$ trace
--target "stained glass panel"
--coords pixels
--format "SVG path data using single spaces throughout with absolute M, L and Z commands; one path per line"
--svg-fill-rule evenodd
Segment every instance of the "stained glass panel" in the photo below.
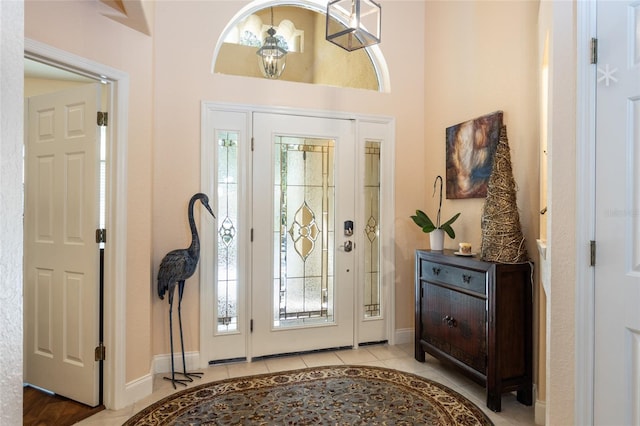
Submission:
M 279 327 L 333 321 L 333 291 L 331 287 L 333 274 L 333 257 L 331 253 L 333 206 L 333 159 L 334 141 L 323 139 L 306 139 L 286 137 L 276 137 L 276 144 L 274 201 L 274 256 L 274 326 Z
M 238 297 L 239 293 L 238 282 L 238 244 L 237 233 L 239 196 L 238 191 L 238 133 L 219 131 L 217 135 L 217 143 L 218 149 L 217 180 L 218 212 L 217 249 L 218 255 L 216 296 L 217 300 L 217 332 L 236 332 L 238 328 Z
M 364 189 L 365 195 L 364 199 L 365 203 L 364 252 L 365 265 L 364 272 L 365 283 L 364 288 L 364 318 L 380 317 L 381 313 L 381 286 L 379 273 L 380 261 L 380 243 L 379 234 L 380 212 L 380 142 L 372 141 L 367 141 L 365 145 L 365 176 Z

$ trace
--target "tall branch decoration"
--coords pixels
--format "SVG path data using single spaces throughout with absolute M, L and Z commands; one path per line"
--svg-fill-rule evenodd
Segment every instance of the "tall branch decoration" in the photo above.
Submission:
M 516 187 L 513 175 L 506 126 L 501 126 L 499 141 L 495 152 L 493 168 L 488 184 L 486 200 L 484 206 L 481 219 L 482 238 L 481 251 L 482 260 L 504 263 L 518 263 L 528 261 L 525 240 L 521 228 L 516 200 Z

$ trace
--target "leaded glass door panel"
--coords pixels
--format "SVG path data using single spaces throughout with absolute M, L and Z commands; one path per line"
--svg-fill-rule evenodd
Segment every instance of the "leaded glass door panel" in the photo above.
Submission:
M 201 367 L 206 367 L 209 362 L 239 361 L 247 358 L 247 344 L 250 325 L 247 304 L 247 295 L 250 290 L 250 226 L 247 197 L 249 182 L 251 131 L 251 113 L 241 111 L 222 111 L 206 108 L 203 115 L 205 122 L 202 147 L 202 190 L 210 195 L 210 203 L 216 214 L 215 221 L 201 215 L 200 229 L 201 247 L 200 274 L 201 322 L 200 346 L 201 350 Z
M 389 329 L 389 298 L 384 285 L 385 267 L 385 260 L 392 258 L 389 248 L 390 236 L 388 223 L 392 213 L 390 209 L 391 203 L 383 203 L 382 199 L 393 200 L 391 180 L 392 171 L 384 167 L 385 159 L 391 151 L 388 147 L 392 137 L 392 127 L 382 122 L 360 122 L 358 129 L 358 143 L 356 154 L 359 165 L 356 184 L 358 220 L 359 225 L 354 232 L 358 249 L 358 266 L 359 270 L 357 292 L 358 321 L 356 325 L 358 344 L 366 344 L 389 340 L 391 333 Z M 387 272 L 387 280 L 392 279 Z
M 253 192 L 253 235 L 252 356 L 257 356 L 353 345 L 355 250 L 344 249 L 350 240 L 344 231 L 344 223 L 355 218 L 355 198 L 354 161 L 355 145 L 352 121 L 344 120 L 256 113 L 254 117 Z

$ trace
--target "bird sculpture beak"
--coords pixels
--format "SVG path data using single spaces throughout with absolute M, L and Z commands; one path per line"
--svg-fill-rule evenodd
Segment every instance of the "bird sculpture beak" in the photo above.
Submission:
M 213 217 L 216 218 L 216 217 L 208 203 L 203 203 L 204 206 Z

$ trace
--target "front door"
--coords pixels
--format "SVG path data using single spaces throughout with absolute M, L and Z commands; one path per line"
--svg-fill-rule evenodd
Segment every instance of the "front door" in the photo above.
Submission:
M 206 103 L 203 107 L 202 162 L 202 191 L 208 193 L 216 214 L 216 221 L 202 221 L 200 276 L 201 306 L 201 364 L 247 360 L 268 355 L 356 345 L 390 340 L 391 332 L 393 277 L 393 203 L 380 200 L 393 200 L 393 120 L 381 117 L 323 118 L 301 112 L 297 115 Z
M 361 248 L 355 245 L 353 231 L 355 216 L 355 144 L 354 122 L 349 120 L 256 113 L 254 117 L 253 215 L 252 274 L 253 280 L 251 304 L 252 324 L 251 352 L 253 357 L 337 347 L 351 347 L 354 343 L 355 252 Z
M 94 350 L 98 344 L 99 282 L 99 249 L 94 235 L 99 223 L 99 129 L 96 123 L 96 115 L 100 102 L 100 87 L 96 84 L 89 84 L 58 92 L 28 99 L 28 121 L 25 161 L 24 281 L 25 359 L 25 382 L 51 391 L 91 406 L 99 404 L 99 367 Z
M 640 2 L 628 1 L 597 1 L 597 26 L 599 50 L 597 69 L 596 154 L 596 225 L 597 259 L 595 270 L 595 343 L 594 424 L 601 425 L 640 424 L 640 25 Z

